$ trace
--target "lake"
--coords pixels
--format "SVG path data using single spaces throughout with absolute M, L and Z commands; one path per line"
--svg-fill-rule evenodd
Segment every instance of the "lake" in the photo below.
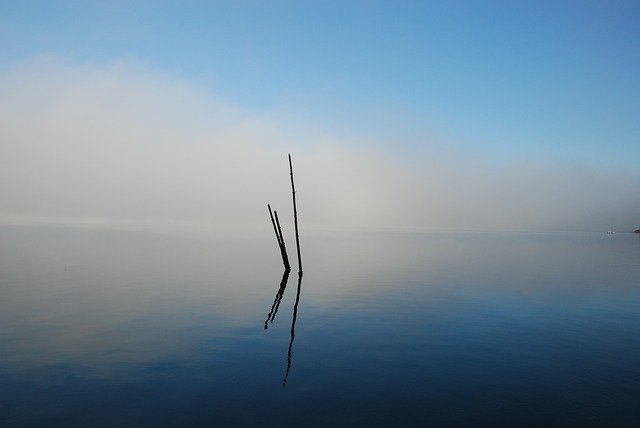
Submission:
M 283 267 L 270 223 L 255 233 L 189 234 L 51 227 L 0 227 L 0 426 L 249 426 L 371 427 L 376 426 L 580 426 L 635 427 L 640 425 L 640 236 L 632 234 L 545 233 L 425 233 L 419 234 L 300 231 L 304 274 L 299 284 L 292 238 L 286 237 L 293 269 L 283 285 Z

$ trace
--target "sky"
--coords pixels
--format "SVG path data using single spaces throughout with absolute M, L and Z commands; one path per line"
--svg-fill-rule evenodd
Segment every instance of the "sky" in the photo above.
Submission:
M 299 183 L 301 215 L 309 225 L 394 230 L 467 230 L 570 231 L 631 230 L 640 227 L 640 172 L 636 160 L 640 155 L 640 4 L 633 1 L 521 1 L 393 2 L 371 1 L 238 1 L 182 2 L 0 1 L 0 198 L 0 221 L 135 224 L 145 223 L 218 225 L 223 228 L 236 223 L 262 223 L 266 201 L 289 210 L 285 154 L 293 153 Z

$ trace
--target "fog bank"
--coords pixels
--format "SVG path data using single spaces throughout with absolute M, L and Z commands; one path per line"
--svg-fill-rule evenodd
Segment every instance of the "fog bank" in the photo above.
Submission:
M 394 154 L 393 146 L 381 141 L 352 141 L 329 132 L 307 131 L 304 123 L 286 123 L 218 101 L 215 95 L 181 78 L 150 69 L 131 59 L 107 64 L 76 64 L 60 58 L 35 58 L 0 71 L 0 222 L 16 222 L 132 224 L 196 224 L 223 227 L 267 223 L 266 202 L 285 213 L 291 212 L 286 153 L 294 153 L 301 216 L 309 227 L 358 227 L 394 230 L 472 229 L 477 230 L 632 230 L 640 225 L 639 175 L 628 171 L 599 170 L 588 166 L 559 164 L 547 159 L 524 159 L 505 164 L 492 161 L 491 153 L 448 151 L 442 143 L 425 137 L 419 155 Z

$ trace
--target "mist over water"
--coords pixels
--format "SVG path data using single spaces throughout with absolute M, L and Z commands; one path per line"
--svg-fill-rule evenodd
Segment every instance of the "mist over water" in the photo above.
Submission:
M 132 59 L 104 64 L 78 64 L 57 57 L 40 57 L 13 64 L 0 72 L 0 166 L 0 222 L 16 224 L 190 225 L 226 228 L 232 225 L 260 224 L 267 200 L 277 207 L 288 207 L 286 153 L 293 153 L 297 167 L 305 176 L 300 181 L 300 203 L 308 227 L 364 227 L 389 230 L 499 230 L 630 231 L 640 226 L 640 202 L 633 196 L 640 183 L 637 171 L 608 169 L 606 160 L 601 166 L 532 157 L 497 160 L 497 155 L 466 142 L 451 143 L 431 134 L 395 136 L 396 140 L 412 139 L 421 150 L 394 149 L 386 140 L 347 138 L 302 121 L 289 122 L 270 112 L 253 112 L 216 100 L 215 96 L 193 83 L 144 66 Z

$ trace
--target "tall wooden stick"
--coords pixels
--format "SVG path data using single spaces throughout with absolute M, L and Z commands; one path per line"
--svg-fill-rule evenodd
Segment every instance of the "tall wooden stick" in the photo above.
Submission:
M 303 272 L 302 266 L 300 249 L 298 228 L 297 213 L 295 190 L 293 172 L 292 166 L 291 155 L 288 153 L 288 157 L 290 169 L 290 177 L 292 189 L 292 194 L 294 214 L 295 235 L 299 270 L 298 273 L 300 277 Z

